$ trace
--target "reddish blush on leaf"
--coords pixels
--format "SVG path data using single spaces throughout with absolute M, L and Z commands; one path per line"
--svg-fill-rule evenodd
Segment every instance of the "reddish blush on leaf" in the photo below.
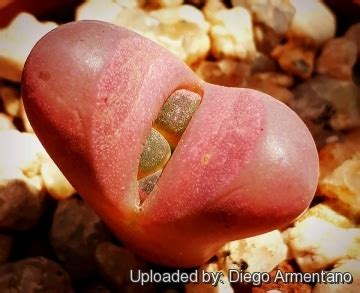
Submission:
M 279 228 L 291 222 L 308 207 L 316 190 L 318 175 L 318 155 L 313 139 L 301 119 L 288 107 L 265 94 L 254 90 L 216 86 L 202 81 L 186 66 L 165 49 L 134 32 L 106 23 L 95 21 L 84 21 L 65 24 L 50 32 L 37 43 L 27 60 L 22 77 L 23 98 L 27 114 L 36 133 L 50 155 L 75 188 L 120 239 L 137 254 L 150 261 L 166 265 L 187 267 L 199 265 L 211 258 L 222 245 L 228 241 L 251 236 Z M 177 89 L 184 89 L 201 95 L 201 102 L 181 137 L 154 188 L 144 201 L 140 202 L 137 177 L 140 156 L 151 128 L 167 98 Z

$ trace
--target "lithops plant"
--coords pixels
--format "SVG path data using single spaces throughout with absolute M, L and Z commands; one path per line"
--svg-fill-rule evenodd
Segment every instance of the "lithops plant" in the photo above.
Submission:
M 22 77 L 22 90 L 25 108 L 34 130 L 50 155 L 73 186 L 120 239 L 137 254 L 148 260 L 166 265 L 188 267 L 202 264 L 212 257 L 221 246 L 228 241 L 267 232 L 287 224 L 303 212 L 309 205 L 316 189 L 318 174 L 318 157 L 314 142 L 308 130 L 298 116 L 286 106 L 267 95 L 251 89 L 230 88 L 213 85 L 200 80 L 188 67 L 159 45 L 129 30 L 99 21 L 82 21 L 65 24 L 49 33 L 36 44 L 27 60 Z M 165 138 L 169 132 L 160 126 L 162 111 L 171 101 L 178 90 L 187 93 L 179 97 L 180 104 L 186 104 L 189 97 L 195 97 L 196 103 L 188 108 L 175 107 L 178 111 L 189 112 L 176 144 L 170 141 L 174 149 L 169 160 L 152 171 L 161 173 L 147 196 L 142 198 L 138 183 L 139 165 L 151 128 L 157 128 Z

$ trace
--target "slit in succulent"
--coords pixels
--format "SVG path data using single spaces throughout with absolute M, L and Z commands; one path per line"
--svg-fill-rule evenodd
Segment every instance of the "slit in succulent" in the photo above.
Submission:
M 140 157 L 138 172 L 138 182 L 140 198 L 140 203 L 142 203 L 152 191 L 160 177 L 162 172 L 171 156 L 172 152 L 176 147 L 180 139 L 201 102 L 201 96 L 197 93 L 183 89 L 179 89 L 169 96 L 162 108 L 145 143 L 143 151 Z

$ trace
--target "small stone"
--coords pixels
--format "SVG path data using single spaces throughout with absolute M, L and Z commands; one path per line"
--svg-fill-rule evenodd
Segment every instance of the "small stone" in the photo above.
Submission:
M 153 173 L 163 168 L 167 162 L 171 155 L 171 150 L 170 146 L 165 138 L 156 129 L 152 128 L 144 146 L 144 148 L 140 158 L 138 173 L 138 180 Z
M 254 24 L 254 38 L 256 45 L 257 50 L 267 55 L 271 55 L 270 54 L 274 48 L 278 46 L 281 42 L 283 38 L 279 35 L 272 29 L 261 24 Z
M 321 140 L 325 127 L 329 125 L 329 121 L 333 113 L 332 108 L 330 104 L 327 100 L 322 98 L 322 94 L 314 90 L 312 86 L 314 79 L 311 79 L 310 81 L 302 83 L 295 87 L 294 92 L 294 98 L 289 104 L 292 109 L 300 116 L 307 126 L 314 137 L 315 141 Z
M 313 71 L 315 55 L 315 49 L 310 41 L 300 40 L 302 41 L 288 41 L 286 44 L 277 46 L 271 53 L 272 57 L 277 60 L 281 68 L 287 73 L 303 79 L 307 79 L 311 77 Z
M 352 221 L 358 221 L 360 218 L 360 199 L 359 195 L 360 189 L 358 182 L 360 159 L 359 145 L 360 145 L 360 130 L 354 130 L 342 137 L 337 141 L 329 143 L 322 148 L 319 153 L 320 169 L 320 173 L 318 189 L 319 194 L 331 199 L 335 198 L 336 202 L 335 208 L 345 215 Z
M 288 75 L 282 73 L 272 72 L 266 72 L 262 73 L 257 73 L 252 75 L 251 78 L 253 78 L 259 82 L 261 81 L 265 81 L 282 87 L 289 88 L 293 85 L 294 81 L 292 77 Z
M 268 27 L 272 29 L 278 34 L 283 34 L 287 32 L 292 19 L 295 13 L 295 9 L 289 0 L 270 0 L 266 1 L 260 0 L 232 0 L 232 6 L 241 6 L 248 9 L 252 14 L 256 22 L 259 22 L 264 24 Z
M 276 71 L 277 67 L 276 63 L 273 59 L 266 55 L 261 53 L 258 53 L 256 57 L 251 64 L 251 74 L 259 73 L 272 72 Z
M 343 161 L 340 165 L 333 169 L 332 173 L 325 176 L 321 176 L 319 184 L 319 190 L 325 195 L 331 198 L 335 197 L 335 198 L 344 203 L 350 206 L 350 210 L 355 214 L 357 218 L 360 218 L 360 198 L 359 194 L 360 190 L 359 178 L 360 170 L 360 152 L 357 152 L 349 159 Z
M 76 20 L 90 20 L 90 19 L 102 21 L 109 22 L 113 23 L 119 13 L 123 10 L 123 6 L 118 4 L 119 1 L 105 0 L 98 1 L 95 0 L 91 1 L 87 1 L 83 3 L 77 7 L 75 16 Z M 126 0 L 128 3 L 132 3 L 137 9 L 137 5 L 133 2 L 135 1 Z
M 149 14 L 158 24 L 157 28 L 153 32 L 149 37 L 163 46 L 172 52 L 181 60 L 190 65 L 202 60 L 208 55 L 210 48 L 210 39 L 208 35 L 209 25 L 205 19 L 203 14 L 200 10 L 193 6 L 187 5 L 180 5 L 182 6 L 165 8 L 151 11 Z M 177 1 L 168 1 L 172 3 Z
M 13 242 L 13 238 L 10 236 L 4 234 L 0 234 L 0 264 L 7 262 L 10 255 L 11 250 Z
M 8 27 L 0 30 L 0 78 L 7 79 L 16 82 L 20 82 L 23 66 L 32 48 L 39 39 L 51 30 L 57 27 L 56 23 L 50 22 L 40 23 L 35 17 L 27 13 L 20 13 L 10 24 Z
M 321 137 L 325 133 L 325 129 L 331 128 L 337 130 L 351 129 L 360 126 L 359 89 L 353 82 L 337 80 L 323 76 L 317 76 L 297 86 L 294 90 L 294 98 L 291 102 L 290 105 L 298 115 L 302 118 L 309 128 L 313 135 L 316 141 L 322 141 Z
M 310 217 L 316 217 L 324 220 L 338 227 L 343 228 L 350 228 L 355 227 L 355 223 L 345 215 L 342 213 L 341 209 L 336 209 L 336 201 L 328 201 L 318 204 L 317 204 L 306 211 L 296 222 L 300 222 Z
M 246 76 L 249 75 L 250 69 L 250 64 L 246 62 L 232 59 L 222 59 L 218 61 L 208 61 L 206 60 L 199 63 L 194 69 L 195 73 L 202 79 L 210 83 L 224 86 L 235 87 L 241 87 L 243 84 Z
M 0 131 L 8 130 L 12 129 L 16 129 L 15 124 L 14 126 L 12 117 L 7 115 L 3 113 L 0 113 Z
M 1 147 L 0 164 L 0 173 L 4 171 L 8 171 L 14 169 L 20 169 L 23 174 L 29 178 L 33 177 L 40 174 L 41 162 L 40 157 L 46 153 L 43 147 L 37 137 L 32 133 L 26 133 L 20 132 L 16 130 L 8 130 L 0 132 L 0 143 Z
M 321 54 L 317 60 L 316 69 L 317 73 L 321 74 L 337 79 L 348 80 L 352 80 L 352 71 L 357 59 L 357 47 L 355 43 L 345 38 L 337 38 L 327 41 L 322 49 Z
M 347 39 L 351 41 L 356 44 L 357 48 L 358 59 L 359 57 L 360 59 L 360 22 L 358 22 L 350 27 L 346 32 L 344 36 Z
M 351 228 L 347 229 L 341 228 L 317 217 L 311 216 L 300 222 L 296 222 L 295 227 L 286 231 L 289 247 L 294 257 L 302 272 L 314 272 L 330 268 L 338 262 L 342 260 L 356 258 L 360 258 L 360 249 L 359 245 L 360 239 L 360 228 Z
M 347 283 L 337 283 L 333 284 L 329 283 L 317 283 L 313 289 L 312 293 L 356 293 L 360 291 L 360 259 L 353 259 L 351 260 L 346 260 L 339 262 L 331 272 L 342 275 L 346 272 L 350 273 L 353 279 L 351 284 Z
M 67 273 L 56 263 L 43 257 L 33 257 L 11 263 L 4 264 L 0 266 L 0 292 L 42 292 L 65 293 L 69 293 L 74 292 L 72 288 L 70 279 Z
M 43 179 L 46 188 L 49 194 L 53 197 L 58 200 L 62 200 L 67 198 L 73 195 L 76 191 L 65 177 L 60 170 L 52 160 L 49 156 L 47 160 L 42 162 L 41 167 L 41 175 Z
M 58 258 L 70 275 L 75 279 L 79 278 L 88 277 L 95 273 L 95 252 L 97 245 L 110 239 L 110 235 L 106 228 L 97 215 L 81 200 L 77 198 L 71 198 L 59 202 L 56 210 L 54 216 L 50 234 L 50 241 Z
M 246 79 L 245 87 L 246 87 L 258 90 L 270 95 L 273 97 L 286 104 L 288 104 L 292 101 L 293 97 L 293 93 L 288 89 L 293 83 L 293 78 L 287 75 L 273 72 L 269 72 L 267 73 L 257 73 L 250 76 Z
M 330 120 L 330 124 L 334 129 L 338 130 L 342 130 L 354 128 L 360 126 L 360 89 L 351 81 L 342 81 L 333 79 L 318 77 L 315 81 L 312 86 L 315 91 L 320 94 L 322 98 L 329 102 L 334 112 Z
M 0 95 L 3 102 L 4 107 L 7 114 L 13 117 L 19 117 L 20 113 L 20 105 L 21 107 L 20 100 L 20 94 L 16 88 L 10 87 L 3 87 L 2 86 Z
M 167 100 L 163 106 L 155 122 L 154 127 L 160 131 L 165 137 L 172 147 L 175 147 L 180 139 L 181 136 L 184 132 L 190 121 L 200 104 L 201 98 L 199 94 L 186 90 L 181 89 L 174 92 Z
M 319 153 L 320 165 L 320 184 L 322 178 L 329 175 L 333 172 L 335 168 L 339 167 L 341 164 L 347 160 L 354 158 L 357 152 L 359 152 L 360 138 L 360 129 L 356 129 L 351 131 L 337 140 L 329 143 L 322 148 Z
M 252 273 L 257 272 L 269 272 L 275 268 L 279 263 L 287 258 L 288 248 L 283 239 L 279 230 L 274 230 L 274 231 L 240 240 L 236 241 L 232 241 L 228 243 L 220 250 L 218 258 L 220 267 L 225 271 L 232 269 L 241 270 Z
M 286 104 L 288 104 L 292 101 L 293 97 L 293 93 L 288 89 L 283 87 L 272 84 L 260 83 L 262 84 L 253 85 L 249 87 L 263 92 Z
M 20 231 L 30 229 L 37 224 L 43 212 L 45 198 L 43 193 L 25 181 L 20 179 L 12 179 L 6 180 L 0 180 L 0 229 L 4 229 Z
M 166 7 L 149 11 L 142 10 L 136 3 L 132 6 L 131 1 L 126 0 L 114 2 L 110 0 L 105 1 L 88 1 L 79 6 L 76 13 L 76 20 L 95 19 L 110 22 L 134 31 L 158 43 L 173 53 L 181 60 L 190 65 L 195 63 L 203 59 L 207 56 L 210 49 L 210 40 L 208 34 L 209 26 L 200 10 L 193 6 L 187 5 L 183 5 L 172 7 Z M 169 6 L 180 1 L 154 0 L 162 5 Z
M 145 263 L 133 255 L 130 251 L 109 242 L 103 242 L 97 246 L 96 253 L 95 255 L 98 268 L 101 275 L 118 290 L 122 292 L 139 292 L 153 292 L 155 289 L 150 283 L 145 286 L 131 282 L 130 276 L 130 272 L 132 269 L 135 279 L 137 278 L 138 270 L 143 272 L 147 269 Z
M 290 0 L 291 4 L 295 9 L 295 14 L 291 22 L 290 27 L 287 33 L 289 38 L 306 39 L 311 39 L 316 46 L 321 46 L 325 42 L 335 36 L 336 28 L 336 19 L 334 14 L 322 1 L 318 0 Z
M 248 10 L 242 7 L 234 7 L 230 9 L 226 8 L 222 2 L 217 0 L 208 0 L 203 10 L 207 19 L 211 24 L 210 32 L 211 42 L 212 40 L 211 51 L 212 55 L 218 58 L 252 59 L 256 53 L 256 49 L 254 41 L 252 26 L 252 17 Z

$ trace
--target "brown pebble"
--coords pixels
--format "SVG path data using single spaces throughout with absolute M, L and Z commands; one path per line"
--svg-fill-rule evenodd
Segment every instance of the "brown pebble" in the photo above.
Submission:
M 50 241 L 58 258 L 65 268 L 74 279 L 88 277 L 95 273 L 95 252 L 96 246 L 100 243 L 110 239 L 110 234 L 98 216 L 94 212 L 83 200 L 76 198 L 71 198 L 59 202 L 56 210 L 54 216 L 50 234 Z
M 278 100 L 286 104 L 289 104 L 293 98 L 293 93 L 288 89 L 293 83 L 293 77 L 284 74 L 273 72 L 268 72 L 266 73 L 260 73 L 254 74 L 248 78 L 247 77 L 246 83 L 246 87 L 258 90 L 263 92 L 272 96 Z
M 350 27 L 346 32 L 344 36 L 346 38 L 351 41 L 355 43 L 357 47 L 357 50 L 358 58 L 360 58 L 360 22 L 358 22 Z
M 272 72 L 276 71 L 276 63 L 273 59 L 266 55 L 261 53 L 260 52 L 252 62 L 251 65 L 251 74 L 259 73 Z
M 288 88 L 292 86 L 294 82 L 294 79 L 290 76 L 282 73 L 272 72 L 264 72 L 262 73 L 257 73 L 252 75 L 251 78 L 252 78 L 260 82 L 262 82 L 260 81 L 272 83 L 279 86 Z
M 124 292 L 154 292 L 155 287 L 150 284 L 146 284 L 146 286 L 141 286 L 138 284 L 131 282 L 130 275 L 131 270 L 136 274 L 138 269 L 145 273 L 146 267 L 146 263 L 136 257 L 127 249 L 116 245 L 110 242 L 105 242 L 98 245 L 96 252 L 96 260 L 99 271 L 102 276 L 119 291 Z M 136 276 L 134 273 L 134 279 Z
M 277 46 L 271 53 L 272 57 L 277 60 L 281 68 L 287 73 L 294 76 L 298 77 L 302 79 L 307 79 L 311 77 L 313 71 L 315 55 L 315 48 L 311 40 L 302 39 L 300 40 L 289 40 L 286 44 Z
M 11 263 L 4 264 L 0 266 L 0 292 L 41 292 L 64 293 L 69 293 L 74 292 L 72 288 L 70 279 L 66 271 L 65 271 L 56 263 L 43 257 L 33 257 Z
M 38 222 L 43 212 L 45 199 L 43 192 L 37 189 L 23 180 L 19 179 L 11 179 L 9 180 L 0 180 L 0 229 L 13 230 L 28 230 L 35 226 Z
M 353 67 L 355 65 L 357 57 L 357 47 L 355 43 L 345 38 L 336 38 L 328 41 L 324 46 L 322 50 L 321 54 L 317 60 L 316 65 L 316 69 L 317 73 L 329 76 L 337 79 L 350 80 L 352 79 Z
M 234 87 L 238 87 L 242 86 L 245 79 L 250 73 L 250 64 L 246 62 L 230 59 L 222 59 L 218 61 L 210 61 L 206 60 L 201 62 L 195 67 L 193 69 L 198 76 L 205 81 L 214 84 L 224 86 Z
M 270 55 L 271 51 L 277 46 L 280 44 L 282 37 L 278 34 L 272 29 L 264 25 L 260 24 L 255 24 L 253 28 L 254 30 L 254 38 L 256 45 L 257 50 L 267 55 Z
M 317 76 L 295 87 L 293 91 L 295 98 L 291 101 L 290 106 L 305 122 L 312 134 L 318 146 L 321 146 L 329 135 L 333 135 L 335 130 L 345 130 L 360 126 L 360 119 L 359 115 L 360 109 L 360 105 L 359 101 L 360 97 L 359 88 L 353 82 L 334 79 L 324 76 Z

